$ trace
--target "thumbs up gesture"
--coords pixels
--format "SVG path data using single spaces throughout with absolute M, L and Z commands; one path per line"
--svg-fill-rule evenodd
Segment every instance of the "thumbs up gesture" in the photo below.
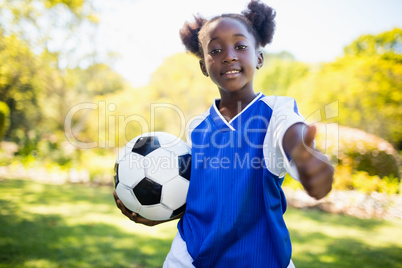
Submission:
M 286 147 L 290 151 L 290 155 L 297 168 L 299 175 L 299 179 L 302 184 L 309 195 L 317 199 L 321 199 L 331 191 L 333 179 L 334 170 L 326 156 L 320 152 L 314 149 L 313 144 L 316 133 L 316 127 L 303 124 L 296 124 L 287 131 L 284 138 L 284 147 L 286 152 Z M 285 144 L 287 138 L 293 138 L 293 141 L 290 146 Z

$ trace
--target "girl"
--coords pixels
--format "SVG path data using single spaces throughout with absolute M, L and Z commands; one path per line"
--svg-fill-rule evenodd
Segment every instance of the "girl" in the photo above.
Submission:
M 318 199 L 324 197 L 331 189 L 333 178 L 333 169 L 323 154 L 313 149 L 316 127 L 304 125 L 304 120 L 299 114 L 294 99 L 287 97 L 265 96 L 261 93 L 256 94 L 253 88 L 254 73 L 264 64 L 264 58 L 260 48 L 271 42 L 275 27 L 275 11 L 268 6 L 256 0 L 252 0 L 243 14 L 224 14 L 208 20 L 197 16 L 194 23 L 185 23 L 180 32 L 181 39 L 188 50 L 200 59 L 199 63 L 202 73 L 215 83 L 220 93 L 220 99 L 216 100 L 208 111 L 190 124 L 188 140 L 192 148 L 191 182 L 188 190 L 186 210 L 178 224 L 178 231 L 163 267 L 294 267 L 291 258 L 291 246 L 289 234 L 282 216 L 286 208 L 286 201 L 281 186 L 286 172 L 301 182 L 308 194 Z M 153 225 L 161 223 L 147 220 L 127 210 L 115 194 L 117 205 L 127 217 L 138 223 Z

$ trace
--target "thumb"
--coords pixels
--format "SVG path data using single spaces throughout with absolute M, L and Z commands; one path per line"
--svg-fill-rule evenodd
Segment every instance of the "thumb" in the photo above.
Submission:
M 314 125 L 307 125 L 306 130 L 302 132 L 305 132 L 303 140 L 304 145 L 312 148 L 313 146 L 314 139 L 316 135 L 316 126 Z
M 311 149 L 312 147 L 313 149 L 313 144 L 316 133 L 316 128 L 314 125 L 308 126 L 310 125 L 306 125 L 302 132 L 303 138 L 298 143 L 293 150 L 291 155 L 293 159 L 304 159 L 310 155 Z

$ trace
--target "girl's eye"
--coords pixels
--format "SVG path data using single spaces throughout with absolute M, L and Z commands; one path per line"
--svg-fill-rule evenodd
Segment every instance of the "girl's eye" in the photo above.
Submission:
M 236 46 L 236 49 L 239 50 L 243 50 L 247 48 L 247 46 L 245 45 L 240 45 Z
M 222 51 L 220 50 L 222 49 L 214 49 L 210 51 L 209 54 L 216 54 Z

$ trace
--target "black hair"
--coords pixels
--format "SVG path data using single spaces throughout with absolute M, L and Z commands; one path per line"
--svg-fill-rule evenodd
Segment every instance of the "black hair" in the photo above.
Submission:
M 213 19 L 208 20 L 199 15 L 194 16 L 195 20 L 193 23 L 185 22 L 180 31 L 180 37 L 187 50 L 191 53 L 202 59 L 203 57 L 203 53 L 201 43 L 202 38 L 207 25 L 208 25 L 214 21 L 224 18 L 229 18 L 237 20 L 241 22 L 246 26 L 248 31 L 255 37 L 256 43 L 256 47 L 263 47 L 271 42 L 275 31 L 275 19 L 276 13 L 274 9 L 263 3 L 258 0 L 252 0 L 248 5 L 246 10 L 242 11 L 241 14 L 236 14 L 232 13 L 224 14 L 211 18 Z

